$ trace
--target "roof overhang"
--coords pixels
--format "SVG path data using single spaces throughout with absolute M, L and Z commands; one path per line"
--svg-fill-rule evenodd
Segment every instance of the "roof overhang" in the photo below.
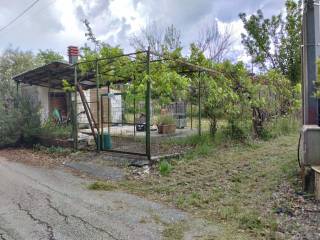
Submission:
M 66 80 L 72 83 L 74 79 L 74 66 L 67 63 L 55 61 L 55 62 L 50 63 L 40 67 L 24 72 L 13 77 L 13 80 L 18 83 L 22 83 L 30 85 L 34 85 L 56 89 L 62 89 L 62 80 Z

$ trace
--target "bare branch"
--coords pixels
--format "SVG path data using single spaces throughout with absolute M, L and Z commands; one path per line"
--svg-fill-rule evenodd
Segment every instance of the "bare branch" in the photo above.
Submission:
M 160 26 L 155 22 L 150 23 L 146 27 L 142 29 L 139 35 L 133 35 L 130 39 L 130 45 L 134 48 L 138 50 L 147 50 L 149 45 L 152 51 L 161 54 L 165 51 L 173 51 L 181 47 L 181 36 L 180 31 L 176 29 L 174 25 L 164 28 Z
M 196 42 L 196 46 L 208 56 L 212 60 L 217 62 L 221 62 L 229 51 L 232 44 L 232 36 L 230 27 L 226 26 L 223 30 L 219 30 L 218 24 L 216 20 L 212 20 L 205 23 L 199 31 L 199 36 Z

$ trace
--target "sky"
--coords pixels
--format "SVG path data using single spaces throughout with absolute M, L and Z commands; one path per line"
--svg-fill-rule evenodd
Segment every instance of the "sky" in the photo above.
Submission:
M 31 50 L 35 52 L 40 49 L 52 49 L 65 56 L 68 45 L 82 46 L 86 42 L 85 27 L 81 20 L 88 19 L 97 38 L 112 45 L 120 45 L 127 52 L 132 50 L 129 44 L 129 39 L 134 34 L 138 35 L 141 28 L 154 21 L 163 27 L 173 24 L 181 31 L 183 47 L 188 48 L 189 44 L 197 39 L 199 26 L 212 19 L 216 19 L 221 27 L 229 26 L 232 30 L 233 45 L 231 51 L 232 56 L 237 60 L 249 61 L 241 43 L 242 24 L 237 15 L 242 11 L 249 15 L 261 8 L 267 17 L 279 13 L 283 10 L 285 0 L 40 0 L 33 8 L 17 21 L 4 30 L 0 32 L 0 51 L 10 46 L 24 50 Z M 0 28 L 10 21 L 35 0 L 0 0 Z

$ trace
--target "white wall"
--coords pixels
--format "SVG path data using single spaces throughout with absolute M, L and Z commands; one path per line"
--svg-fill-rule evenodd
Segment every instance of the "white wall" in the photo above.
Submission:
M 77 104 L 78 109 L 78 123 L 88 123 L 88 121 L 87 117 L 85 113 L 79 114 L 79 113 L 84 112 L 84 108 L 81 100 L 80 95 L 81 94 L 77 93 L 77 98 L 78 106 Z M 91 98 L 90 100 L 90 90 L 85 90 L 84 93 L 85 96 L 87 101 L 90 102 Z
M 43 123 L 48 119 L 50 114 L 49 111 L 49 89 L 44 87 L 37 87 L 38 97 L 40 104 L 41 107 L 40 112 L 41 116 L 41 120 Z
M 111 114 L 112 122 L 117 123 L 121 123 L 122 121 L 122 96 L 120 95 L 115 95 L 110 98 L 112 100 L 110 101 L 111 107 Z M 111 92 L 115 93 L 117 92 L 111 89 Z

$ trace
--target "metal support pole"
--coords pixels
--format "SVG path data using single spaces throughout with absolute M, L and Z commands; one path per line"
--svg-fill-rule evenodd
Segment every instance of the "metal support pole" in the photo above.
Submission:
M 192 108 L 190 109 L 191 113 L 191 131 L 193 128 L 193 112 L 192 101 L 190 107 Z
M 16 98 L 14 102 L 14 107 L 17 108 L 18 107 L 19 99 L 20 95 L 19 97 L 19 82 L 16 82 Z
M 105 123 L 104 116 L 104 105 L 103 100 L 103 96 L 102 94 L 100 98 L 101 106 L 101 128 L 100 132 L 101 130 L 102 148 L 104 151 L 104 147 L 103 144 L 104 146 L 103 140 L 104 142 L 103 138 L 104 134 L 104 121 Z
M 16 94 L 18 98 L 19 95 L 19 84 L 20 84 L 17 80 L 16 85 Z
M 136 137 L 136 92 L 135 85 L 134 86 L 133 95 L 134 93 L 133 103 L 134 107 L 133 105 L 133 121 L 134 125 L 133 123 L 134 133 L 134 137 Z M 135 83 L 135 82 L 133 83 L 134 85 Z M 134 79 L 135 81 L 135 76 Z
M 110 125 L 111 119 L 110 114 L 111 116 L 111 110 L 110 112 L 111 108 L 110 95 L 110 81 L 107 86 L 108 100 L 108 110 L 107 115 L 108 113 L 108 119 L 107 117 L 108 121 L 108 133 L 110 136 Z
M 74 84 L 75 88 L 74 97 L 74 102 L 73 121 L 73 127 L 74 131 L 73 136 L 74 146 L 74 150 L 78 150 L 78 106 L 77 87 L 78 83 L 77 78 L 77 65 L 75 65 L 74 70 Z
M 198 129 L 198 133 L 200 137 L 201 135 L 201 72 L 199 72 L 198 90 L 198 125 L 199 123 Z
M 150 106 L 151 102 L 151 90 L 150 73 L 150 47 L 148 47 L 147 56 L 147 73 L 148 77 L 147 81 L 146 98 L 146 139 L 146 154 L 148 158 L 148 160 L 151 160 L 151 148 L 150 129 L 150 124 L 151 120 L 150 118 L 151 110 Z
M 97 151 L 100 152 L 101 148 L 101 143 L 100 126 L 100 106 L 99 89 L 99 68 L 98 61 L 96 61 L 96 91 L 97 109 L 97 142 Z

